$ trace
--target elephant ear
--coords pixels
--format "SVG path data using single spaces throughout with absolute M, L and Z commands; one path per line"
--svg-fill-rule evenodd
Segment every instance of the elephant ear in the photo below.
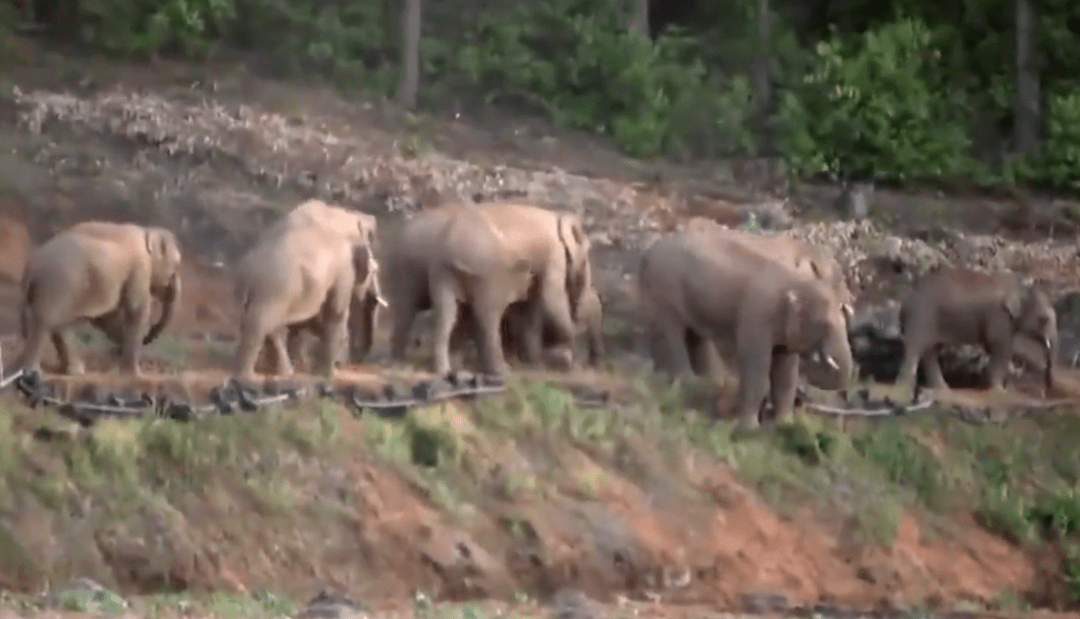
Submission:
M 804 302 L 796 289 L 788 289 L 784 294 L 782 299 L 781 326 L 783 330 L 784 344 L 790 346 L 796 342 L 803 330 Z
M 1023 303 L 1025 292 L 1021 287 L 1011 287 L 1002 300 L 1003 307 L 1013 320 L 1019 319 Z
M 362 238 L 369 246 L 373 247 L 376 241 L 377 227 L 377 222 L 374 217 L 363 213 L 357 213 L 357 220 L 356 224 Z
M 558 228 L 559 236 L 565 252 L 567 265 L 566 278 L 566 285 L 572 309 L 576 317 L 576 308 L 582 294 L 591 287 L 591 275 L 588 256 L 589 248 L 589 243 L 579 217 L 571 214 L 560 214 L 558 221 Z
M 175 235 L 170 231 L 162 228 L 152 227 L 145 230 L 144 239 L 146 248 L 152 260 L 155 273 L 155 277 L 163 276 L 169 278 L 179 265 L 179 247 Z

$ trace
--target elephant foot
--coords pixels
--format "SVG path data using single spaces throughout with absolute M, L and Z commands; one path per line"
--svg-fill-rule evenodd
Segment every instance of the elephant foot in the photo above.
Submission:
M 246 371 L 234 373 L 233 378 L 236 382 L 244 384 L 251 384 L 259 382 L 260 378 L 260 375 L 253 371 Z
M 736 423 L 731 435 L 732 439 L 737 439 L 749 437 L 758 432 L 761 428 L 760 420 L 756 417 L 744 417 L 739 419 Z
M 83 376 L 86 372 L 85 362 L 79 360 L 74 360 L 61 367 L 61 373 L 68 376 Z M 40 366 L 38 370 L 40 373 Z
M 555 351 L 551 351 L 546 357 L 546 365 L 557 371 L 569 371 L 574 368 L 573 355 L 572 351 L 563 348 Z
M 795 416 L 793 410 L 785 413 L 775 415 L 774 420 L 776 425 L 784 425 L 793 423 L 795 420 Z

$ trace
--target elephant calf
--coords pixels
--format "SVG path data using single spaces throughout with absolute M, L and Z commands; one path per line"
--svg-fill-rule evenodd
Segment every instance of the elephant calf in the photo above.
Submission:
M 1004 388 L 1005 375 L 1012 357 L 1014 336 L 1020 334 L 1033 338 L 1043 347 L 1046 357 L 1044 382 L 1048 390 L 1052 384 L 1053 358 L 1056 353 L 1058 337 L 1056 313 L 1047 292 L 1037 285 L 1025 285 L 1012 273 L 989 274 L 968 269 L 952 268 L 931 273 L 919 280 L 901 305 L 900 320 L 904 350 L 904 358 L 896 383 L 911 387 L 914 399 L 918 397 L 917 371 L 920 364 L 931 388 L 947 388 L 938 358 L 939 346 L 946 344 L 980 344 L 985 347 L 990 357 L 988 369 L 990 388 L 999 390 Z
M 594 367 L 598 366 L 604 354 L 602 323 L 603 306 L 597 291 L 591 287 L 582 294 L 576 309 L 575 333 L 577 337 L 585 338 L 588 365 Z M 510 305 L 504 314 L 500 327 L 503 349 L 506 357 L 523 361 L 527 360 L 523 349 L 528 309 L 526 305 L 530 301 L 519 301 Z M 561 354 L 562 343 L 550 322 L 545 321 L 543 328 L 543 344 L 546 352 L 556 359 L 561 369 L 567 369 L 573 362 Z M 475 336 L 476 323 L 471 313 L 465 312 L 456 325 L 451 338 L 451 348 L 459 351 L 465 344 L 466 339 Z
M 51 339 L 59 355 L 62 374 L 81 374 L 85 367 L 61 331 L 77 321 L 86 320 L 103 329 L 121 344 L 121 370 L 131 375 L 139 375 L 138 356 L 140 345 L 147 345 L 158 337 L 174 316 L 181 290 L 180 268 L 182 259 L 179 242 L 171 231 L 157 227 L 146 227 L 128 223 L 91 221 L 78 224 L 56 235 L 32 252 L 24 271 L 22 286 L 21 329 L 25 344 L 18 364 L 27 371 L 40 371 L 40 359 L 47 339 Z M 152 298 L 158 298 L 162 304 L 162 312 L 158 320 L 151 325 Z
M 407 221 L 389 259 L 387 283 L 394 319 L 392 354 L 395 359 L 403 359 L 412 323 L 418 311 L 433 309 L 435 316 L 432 349 L 436 374 L 450 371 L 450 339 L 462 305 L 475 317 L 478 343 L 488 371 L 502 376 L 509 371 L 500 336 L 500 324 L 508 305 L 533 298 L 525 307 L 523 347 L 531 363 L 540 361 L 543 321 L 549 320 L 560 341 L 569 343 L 574 340 L 573 300 L 591 285 L 588 241 L 578 216 L 528 205 L 509 203 L 450 203 L 424 212 Z
M 735 241 L 697 235 L 684 231 L 661 238 L 646 250 L 639 268 L 640 297 L 649 329 L 657 335 L 664 360 L 677 374 L 690 374 L 693 369 L 686 345 L 689 334 L 701 339 L 722 338 L 719 350 L 733 350 L 740 379 L 736 407 L 741 423 L 752 427 L 760 424 L 759 414 L 769 389 L 777 420 L 785 420 L 792 415 L 796 393 L 800 355 L 821 351 L 827 363 L 845 377 L 851 376 L 853 363 L 847 335 L 843 301 L 822 281 L 807 278 Z

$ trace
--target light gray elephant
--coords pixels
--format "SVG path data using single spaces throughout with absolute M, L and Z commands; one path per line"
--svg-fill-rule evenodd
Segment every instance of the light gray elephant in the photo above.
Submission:
M 694 369 L 687 348 L 687 332 L 717 341 L 720 351 L 732 351 L 740 379 L 736 409 L 742 425 L 759 426 L 759 412 L 769 389 L 777 420 L 785 421 L 792 415 L 798 379 L 800 355 L 820 350 L 826 362 L 845 378 L 852 374 L 853 360 L 847 337 L 845 313 L 835 292 L 822 281 L 802 276 L 737 242 L 683 232 L 661 238 L 646 250 L 639 268 L 640 299 L 648 328 L 658 333 L 663 360 L 676 376 L 690 374 Z
M 91 221 L 78 224 L 56 235 L 31 253 L 23 274 L 22 287 L 21 329 L 25 344 L 18 364 L 27 371 L 40 371 L 40 360 L 46 340 L 51 339 L 60 357 L 61 373 L 82 374 L 86 368 L 63 333 L 66 327 L 83 320 L 93 323 L 119 342 L 121 349 L 121 371 L 139 376 L 138 358 L 139 348 L 155 341 L 172 319 L 181 293 L 181 250 L 176 236 L 168 229 L 125 223 Z M 161 316 L 151 325 L 152 301 L 156 297 L 162 304 Z
M 904 346 L 904 358 L 896 383 L 911 387 L 914 399 L 918 397 L 917 371 L 920 364 L 930 388 L 947 389 L 938 358 L 940 346 L 947 344 L 979 344 L 985 347 L 990 357 L 988 370 L 991 389 L 1003 390 L 1005 376 L 1013 354 L 1013 340 L 1016 335 L 1025 335 L 1040 343 L 1046 354 L 1044 383 L 1048 390 L 1052 387 L 1053 359 L 1057 349 L 1058 337 L 1056 312 L 1047 292 L 1039 285 L 1026 285 L 1012 273 L 986 273 L 960 268 L 948 268 L 933 272 L 921 278 L 901 304 L 900 321 Z
M 402 360 L 416 312 L 433 308 L 436 316 L 432 342 L 436 373 L 443 374 L 450 370 L 449 350 L 451 333 L 458 316 L 459 305 L 468 306 L 477 319 L 478 344 L 488 371 L 502 375 L 510 371 L 501 347 L 500 324 L 506 308 L 516 301 L 528 301 L 522 344 L 529 363 L 540 362 L 544 320 L 550 321 L 559 342 L 572 347 L 576 306 L 585 290 L 592 287 L 588 243 L 579 216 L 516 203 L 451 203 L 422 213 L 407 221 L 385 260 L 387 293 L 394 317 L 392 356 Z
M 352 239 L 321 226 L 299 223 L 278 228 L 262 237 L 237 265 L 235 294 L 242 310 L 239 344 L 237 348 L 234 370 L 236 377 L 245 380 L 254 379 L 256 362 L 260 347 L 269 344 L 277 374 L 290 375 L 294 372 L 285 341 L 290 328 L 307 329 L 314 325 L 320 333 L 323 373 L 331 374 L 347 336 L 351 305 L 356 293 L 356 279 L 370 279 L 368 275 L 373 268 L 370 248 L 365 239 Z
M 261 236 L 269 237 L 299 225 L 314 225 L 344 236 L 357 247 L 366 245 L 369 249 L 364 273 L 359 273 L 350 310 L 348 326 L 348 359 L 353 362 L 362 362 L 371 350 L 381 308 L 388 307 L 382 295 L 378 275 L 378 262 L 375 257 L 378 228 L 377 220 L 374 216 L 327 203 L 319 200 L 307 200 L 291 210 L 268 228 Z M 288 349 L 294 361 L 304 359 L 303 338 L 305 334 L 319 335 L 323 328 L 317 319 L 290 327 L 288 331 Z

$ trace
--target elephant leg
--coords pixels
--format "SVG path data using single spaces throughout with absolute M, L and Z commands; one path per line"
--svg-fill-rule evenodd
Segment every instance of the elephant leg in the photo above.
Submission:
M 906 389 L 910 389 L 913 394 L 917 393 L 917 374 L 921 359 L 923 358 L 927 348 L 934 349 L 935 347 L 926 346 L 917 341 L 907 340 L 904 344 L 904 354 L 901 366 L 894 383 Z
M 22 308 L 24 336 L 23 348 L 19 357 L 18 366 L 27 372 L 34 372 L 41 373 L 41 356 L 45 346 L 50 337 L 50 333 L 32 307 Z
M 659 366 L 665 370 L 674 377 L 685 377 L 693 375 L 693 367 L 686 346 L 686 329 L 681 323 L 665 322 L 659 325 L 656 332 L 658 348 L 661 356 Z
M 415 303 L 411 301 L 393 306 L 393 324 L 391 338 L 391 358 L 397 362 L 404 361 L 408 345 L 410 333 L 418 310 Z
M 81 375 L 85 373 L 85 365 L 83 361 L 76 353 L 75 347 L 70 341 L 70 337 L 61 330 L 53 330 L 50 334 L 50 339 L 58 354 L 60 369 L 60 373 L 75 376 Z
M 478 348 L 482 353 L 486 371 L 497 376 L 506 376 L 510 371 L 510 367 L 504 355 L 501 326 L 504 314 L 507 309 L 507 304 L 490 292 L 484 292 L 473 306 L 474 317 L 478 327 Z
M 373 293 L 364 297 L 364 301 L 351 313 L 356 314 L 355 318 L 351 319 L 352 325 L 349 330 L 349 361 L 358 363 L 364 361 L 370 352 L 374 342 L 378 310 L 378 299 Z
M 327 318 L 321 325 L 321 338 L 320 357 L 318 365 L 319 372 L 325 376 L 332 376 L 336 363 L 341 357 L 341 352 L 348 337 L 348 327 L 346 317 L 338 315 Z
M 287 363 L 287 353 L 283 344 L 279 350 L 268 332 L 272 331 L 267 325 L 273 322 L 259 312 L 250 310 L 242 317 L 239 340 L 236 350 L 234 361 L 234 374 L 238 379 L 249 381 L 256 379 L 255 366 L 259 352 L 264 343 L 270 346 L 277 358 L 272 364 L 280 369 L 283 363 Z
M 739 343 L 739 385 L 736 398 L 739 423 L 745 427 L 754 428 L 760 426 L 760 413 L 763 401 L 768 392 L 772 362 L 772 346 L 762 342 L 744 341 Z
M 139 353 L 143 337 L 143 330 L 149 322 L 151 317 L 151 308 L 148 302 L 125 308 L 124 313 L 125 328 L 121 350 L 120 368 L 121 372 L 133 376 L 141 375 L 139 367 Z
M 576 328 L 571 311 L 565 283 L 565 277 L 553 278 L 549 277 L 540 291 L 540 306 L 535 310 L 541 310 L 536 317 L 530 316 L 529 332 L 526 337 L 535 338 L 532 342 L 542 346 L 544 322 L 546 318 L 553 333 L 556 341 L 572 350 L 576 336 Z M 538 323 L 531 323 L 535 319 Z
M 434 362 L 434 370 L 437 375 L 444 376 L 450 372 L 451 368 L 449 349 L 451 336 L 458 319 L 458 302 L 457 297 L 449 286 L 443 286 L 434 292 L 433 297 L 435 316 L 433 328 L 432 347 Z
M 516 331 L 520 337 L 521 355 L 527 364 L 534 365 L 541 363 L 543 356 L 543 334 L 545 314 L 543 306 L 538 303 L 530 303 L 527 309 L 517 316 L 509 316 L 512 323 L 510 331 Z M 507 313 L 511 313 L 515 310 L 508 309 Z
M 689 328 L 686 333 L 686 345 L 689 355 L 690 363 L 694 373 L 703 377 L 715 377 L 719 367 L 716 348 L 712 341 L 705 336 Z
M 288 347 L 288 333 L 287 329 L 279 329 L 266 337 L 269 348 L 273 351 L 274 362 L 272 366 L 272 370 L 276 375 L 283 376 L 292 376 L 295 372 L 292 356 Z
M 278 350 L 274 337 L 267 337 L 269 347 L 275 351 L 274 355 L 276 359 L 274 363 L 275 371 L 281 373 L 283 364 L 288 363 L 294 368 L 311 369 L 312 365 L 306 354 L 306 350 L 304 346 L 304 334 L 307 329 L 307 325 L 299 326 L 289 326 L 285 331 L 284 345 L 285 355 Z
M 922 354 L 920 364 L 922 368 L 927 385 L 933 389 L 947 389 L 948 386 L 943 374 L 940 362 L 940 351 L 938 347 L 933 347 Z
M 786 423 L 792 421 L 799 374 L 799 355 L 795 353 L 773 353 L 770 371 L 770 387 L 775 419 L 777 423 Z
M 1004 390 L 1006 377 L 1012 357 L 1012 342 L 1010 338 L 1000 342 L 995 342 L 988 346 L 989 351 L 988 376 L 990 389 L 999 391 Z

